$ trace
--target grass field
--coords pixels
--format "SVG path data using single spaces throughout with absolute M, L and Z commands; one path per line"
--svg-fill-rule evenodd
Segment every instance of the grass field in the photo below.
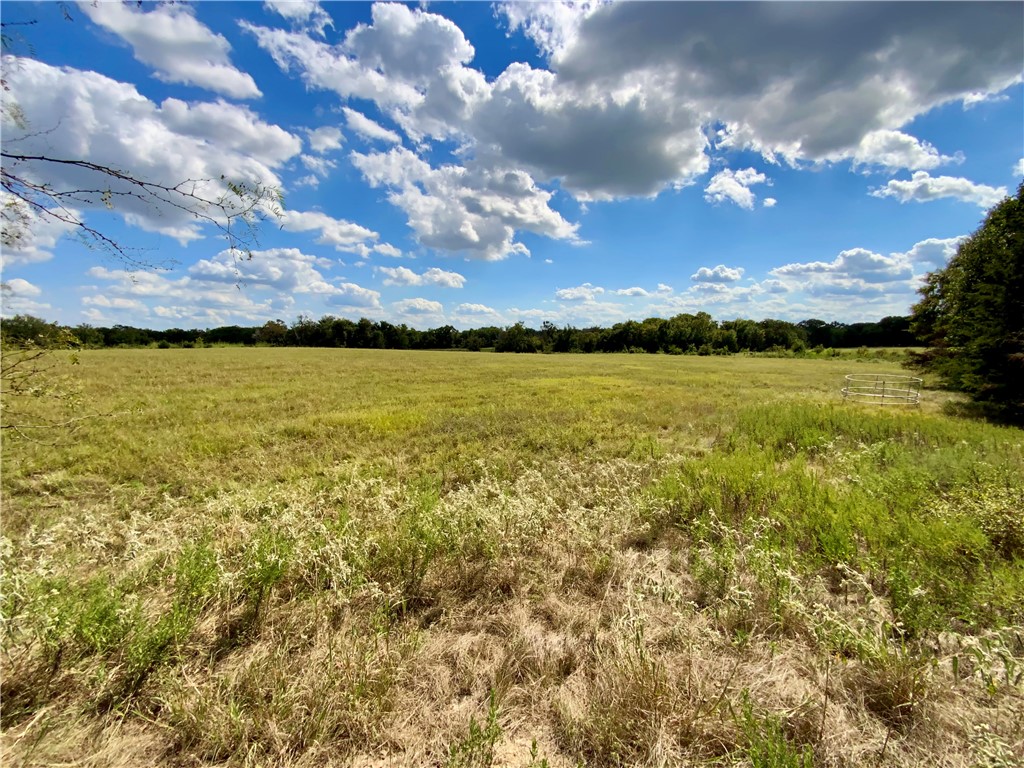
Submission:
M 524 356 L 463 353 L 279 349 L 82 351 L 72 372 L 89 418 L 38 443 L 8 435 L 3 444 L 2 744 L 4 765 L 353 766 L 1013 766 L 1024 758 L 1024 432 L 947 415 L 950 395 L 929 389 L 919 410 L 886 410 L 844 403 L 838 393 L 845 373 L 893 370 L 892 362 L 644 355 Z

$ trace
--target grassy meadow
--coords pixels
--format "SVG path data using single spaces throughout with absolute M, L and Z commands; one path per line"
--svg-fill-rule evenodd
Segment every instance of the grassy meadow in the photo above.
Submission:
M 1015 766 L 1024 756 L 1024 431 L 951 416 L 951 395 L 927 389 L 919 409 L 885 409 L 842 402 L 843 374 L 894 370 L 894 361 L 643 355 L 533 356 L 430 352 L 222 348 L 83 351 L 67 373 L 81 394 L 76 431 L 4 436 L 2 462 L 2 759 L 10 766 L 756 766 Z

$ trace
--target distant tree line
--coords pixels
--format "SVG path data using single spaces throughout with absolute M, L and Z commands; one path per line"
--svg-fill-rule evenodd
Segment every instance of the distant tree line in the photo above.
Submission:
M 816 348 L 903 347 L 919 345 L 907 317 L 891 316 L 876 322 L 847 324 L 813 319 L 795 323 L 770 319 L 758 321 L 740 319 L 718 322 L 705 312 L 619 323 L 608 328 L 560 326 L 545 321 L 538 330 L 520 323 L 505 327 L 488 326 L 461 331 L 449 325 L 423 331 L 383 321 L 353 320 L 328 316 L 316 320 L 302 315 L 290 325 L 277 319 L 256 327 L 226 326 L 204 329 L 151 330 L 124 325 L 97 327 L 85 324 L 71 327 L 57 325 L 29 315 L 18 315 L 0 320 L 0 336 L 6 345 L 50 346 L 67 340 L 69 332 L 85 348 L 124 347 L 188 347 L 218 345 L 252 345 L 375 349 L 453 349 L 524 353 L 547 352 L 633 352 L 710 355 L 741 352 L 800 351 Z

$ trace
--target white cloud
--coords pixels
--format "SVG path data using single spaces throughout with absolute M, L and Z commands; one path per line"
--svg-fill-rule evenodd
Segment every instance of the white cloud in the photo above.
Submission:
M 440 302 L 429 300 L 422 298 L 412 298 L 404 300 L 393 302 L 392 305 L 400 314 L 416 314 L 439 313 L 443 312 L 443 306 Z
M 393 245 L 388 243 L 381 243 L 373 246 L 371 250 L 374 252 L 387 257 L 396 258 L 400 258 L 403 254 L 401 250 Z
M 28 298 L 37 297 L 41 294 L 41 289 L 28 281 L 21 278 L 14 278 L 3 282 L 3 296 L 5 299 L 9 296 L 26 297 Z
M 85 302 L 93 306 L 130 308 L 128 302 L 139 302 L 152 307 L 153 314 L 159 317 L 188 322 L 196 326 L 228 324 L 234 322 L 258 323 L 288 314 L 294 308 L 295 296 L 305 296 L 323 301 L 331 306 L 372 314 L 381 311 L 380 293 L 349 282 L 328 280 L 321 271 L 332 263 L 289 247 L 254 252 L 252 259 L 237 259 L 228 250 L 196 263 L 183 275 L 177 276 L 141 271 L 132 273 L 93 266 L 88 272 L 90 276 L 111 283 L 102 298 Z
M 441 16 L 411 10 L 402 5 L 378 3 L 372 7 L 373 24 L 360 24 L 347 32 L 341 45 L 333 46 L 314 40 L 305 34 L 262 27 L 245 22 L 240 23 L 241 27 L 255 36 L 258 44 L 271 55 L 282 71 L 297 69 L 308 86 L 331 91 L 346 99 L 352 97 L 373 100 L 382 105 L 412 109 L 423 104 L 424 100 L 421 90 L 426 78 L 436 76 L 448 66 L 470 60 L 474 54 L 473 48 L 454 24 Z
M 46 261 L 53 257 L 52 250 L 63 236 L 73 233 L 76 228 L 70 221 L 81 220 L 81 212 L 69 207 L 66 211 L 58 212 L 63 220 L 42 213 L 6 192 L 0 193 L 0 222 L 2 226 L 4 245 L 0 250 L 0 267 L 7 268 L 11 266 Z
M 152 310 L 155 316 L 183 321 L 195 327 L 210 325 L 224 325 L 233 322 L 258 323 L 282 314 L 293 304 L 291 297 L 265 293 L 258 302 L 244 286 L 224 280 L 194 280 L 191 276 L 171 277 L 153 272 L 112 270 L 102 267 L 94 267 L 87 271 L 90 276 L 111 283 L 105 293 L 113 294 L 111 301 L 117 298 L 157 303 Z M 102 322 L 102 314 L 97 310 L 85 310 L 83 316 L 98 315 L 94 320 Z M 231 258 L 222 256 L 217 259 L 227 260 Z
M 435 327 L 445 323 L 444 308 L 440 302 L 419 298 L 412 298 L 393 302 L 390 306 L 395 313 L 414 327 L 421 328 Z
M 198 180 L 186 190 L 214 200 L 226 193 L 225 181 L 281 186 L 274 169 L 298 151 L 302 143 L 279 127 L 262 122 L 249 109 L 220 102 L 190 105 L 171 98 L 158 106 L 138 93 L 135 87 L 92 72 L 56 68 L 30 59 L 4 58 L 6 84 L 25 115 L 29 128 L 23 135 L 5 126 L 5 148 L 15 141 L 21 154 L 57 157 L 88 158 L 90 162 L 123 171 L 150 182 L 174 186 L 186 180 Z M 77 166 L 29 161 L 18 166 L 19 171 L 35 182 L 48 184 L 55 190 L 110 190 L 116 211 L 132 224 L 173 237 L 183 243 L 202 237 L 202 224 L 196 220 L 187 198 L 176 198 L 186 209 L 137 198 L 137 188 Z M 89 209 L 107 210 L 105 194 L 100 192 L 77 194 L 75 204 L 87 217 Z
M 571 46 L 575 42 L 582 22 L 608 0 L 582 0 L 578 2 L 506 2 L 496 6 L 496 11 L 505 17 L 510 33 L 521 29 L 526 36 L 532 39 L 542 53 L 549 57 L 555 57 Z
M 596 297 L 606 292 L 603 287 L 595 286 L 588 282 L 576 287 L 556 290 L 555 295 L 559 299 L 567 301 L 575 301 L 594 302 Z
M 318 211 L 306 211 L 286 210 L 282 213 L 281 222 L 282 229 L 292 232 L 302 232 L 319 230 L 320 234 L 315 241 L 319 244 L 334 246 L 336 250 L 359 253 L 364 256 L 363 250 L 370 250 L 367 241 L 376 241 L 379 237 L 378 233 L 354 223 L 341 219 L 337 219 Z
M 468 315 L 499 315 L 497 310 L 486 305 L 475 303 L 462 303 L 457 306 L 455 310 L 458 313 Z
M 321 180 L 319 177 L 314 174 L 311 174 L 304 176 L 297 179 L 293 182 L 292 187 L 296 188 L 309 187 L 314 189 L 318 188 Z
M 935 147 L 928 143 L 896 130 L 876 130 L 863 136 L 853 156 L 854 165 L 878 166 L 891 171 L 901 169 L 916 170 L 931 169 L 943 164 L 963 161 L 963 155 L 959 153 L 953 156 L 941 155 Z
M 260 162 L 275 167 L 287 161 L 301 151 L 302 144 L 300 138 L 275 125 L 264 123 L 258 116 L 245 106 L 233 105 L 223 101 L 211 102 L 187 103 L 178 99 L 168 98 L 159 105 L 159 117 L 164 126 L 174 132 L 240 155 L 258 158 Z
M 385 276 L 384 285 L 399 286 L 413 286 L 434 285 L 452 288 L 462 288 L 465 282 L 465 277 L 455 272 L 444 271 L 438 268 L 431 268 L 420 274 L 404 267 L 391 268 L 387 267 L 379 267 L 375 270 Z
M 149 314 L 149 308 L 139 300 L 121 297 L 110 298 L 102 294 L 98 294 L 93 296 L 86 296 L 82 298 L 82 304 L 86 306 L 90 306 L 113 310 L 128 311 L 138 312 L 144 315 Z
M 342 146 L 344 140 L 342 132 L 339 128 L 332 126 L 324 126 L 314 129 L 308 129 L 307 134 L 310 147 L 313 151 L 319 154 L 338 149 Z
M 929 168 L 952 159 L 898 129 L 939 105 L 999 92 L 1020 80 L 1024 45 L 1018 32 L 1022 13 L 1010 3 L 968 7 L 961 4 L 886 6 L 853 3 L 800 6 L 772 3 L 749 6 L 684 3 L 587 3 L 572 5 L 544 3 L 499 6 L 510 30 L 522 29 L 550 59 L 549 70 L 516 62 L 490 81 L 470 65 L 476 52 L 456 26 L 442 16 L 396 4 L 374 4 L 371 24 L 358 25 L 335 47 L 292 32 L 244 25 L 285 71 L 297 71 L 309 87 L 331 90 L 343 98 L 369 98 L 418 145 L 435 138 L 454 141 L 461 162 L 525 172 L 539 183 L 557 182 L 581 201 L 655 195 L 664 189 L 691 184 L 709 169 L 707 134 L 712 126 L 727 125 L 719 146 L 760 151 L 770 162 L 847 161 L 884 167 Z M 733 172 L 714 181 L 709 196 L 753 207 L 751 187 Z
M 295 294 L 335 294 L 338 289 L 327 281 L 316 267 L 329 266 L 329 261 L 305 254 L 295 248 L 277 248 L 254 252 L 251 258 L 239 259 L 229 251 L 223 251 L 213 258 L 200 260 L 187 270 L 192 282 L 211 282 L 270 289 Z
M 115 33 L 131 45 L 136 59 L 155 68 L 157 77 L 166 82 L 194 85 L 235 98 L 253 98 L 261 95 L 252 77 L 233 66 L 228 58 L 231 47 L 226 38 L 213 32 L 194 18 L 192 9 L 187 5 L 161 5 L 150 11 L 142 11 L 126 3 L 116 2 L 80 3 L 79 7 L 95 23 Z
M 1001 201 L 1007 194 L 1007 188 L 977 184 L 965 178 L 945 176 L 931 177 L 927 171 L 916 171 L 910 180 L 891 180 L 883 187 L 873 190 L 870 195 L 881 198 L 892 197 L 903 203 L 911 201 L 918 202 L 926 202 L 944 198 L 951 198 L 975 204 L 982 208 L 989 208 Z
M 529 254 L 528 248 L 515 240 L 518 229 L 557 239 L 575 240 L 577 226 L 569 223 L 548 205 L 552 194 L 538 188 L 526 172 L 503 169 L 446 165 L 436 169 L 404 147 L 396 147 L 385 153 L 351 153 L 352 161 L 370 185 L 389 188 L 388 200 L 406 212 L 409 224 L 421 245 L 448 251 L 463 252 L 472 257 L 496 261 L 512 254 Z
M 767 182 L 767 176 L 751 168 L 736 171 L 726 169 L 714 175 L 705 189 L 705 198 L 708 202 L 719 203 L 728 200 L 745 209 L 752 210 L 756 199 L 749 187 L 755 184 Z
M 759 283 L 759 286 L 765 291 L 771 293 L 786 293 L 790 291 L 789 286 L 783 281 L 772 279 L 767 279 Z
M 936 268 L 944 267 L 956 253 L 961 242 L 965 240 L 966 236 L 942 239 L 931 238 L 918 242 L 908 251 L 904 254 L 911 262 L 924 264 Z
M 629 288 L 615 290 L 613 293 L 620 296 L 637 297 L 649 297 L 651 294 L 646 290 L 640 287 L 631 287 Z
M 320 177 L 327 177 L 336 166 L 336 161 L 322 157 L 310 155 L 300 155 L 300 161 L 307 170 L 312 171 L 313 175 Z
M 709 283 L 721 283 L 734 282 L 741 279 L 745 270 L 742 268 L 732 268 L 719 264 L 713 268 L 701 267 L 691 276 L 691 280 L 698 282 Z
M 333 22 L 329 14 L 320 5 L 316 0 L 265 0 L 264 7 L 280 15 L 291 22 L 296 27 L 309 29 L 323 38 L 325 26 L 334 27 Z
M 765 197 L 762 202 L 762 206 L 765 208 L 771 208 L 776 206 L 777 202 L 776 198 L 769 197 Z
M 1014 166 L 1013 171 L 1014 175 L 1020 177 L 1024 177 L 1024 158 L 1020 158 Z
M 327 299 L 328 303 L 336 306 L 369 310 L 377 310 L 381 308 L 379 292 L 365 288 L 353 283 L 345 282 L 338 285 L 336 292 Z
M 854 280 L 869 283 L 884 283 L 907 280 L 913 276 L 913 270 L 905 254 L 894 254 L 886 256 L 861 248 L 853 248 L 843 251 L 831 262 L 792 263 L 769 270 L 771 275 L 782 278 L 790 277 L 814 280 L 816 276 L 827 276 L 833 284 L 838 280 Z
M 384 141 L 389 143 L 400 144 L 402 140 L 400 136 L 395 132 L 385 128 L 358 111 L 345 107 L 343 110 L 348 128 L 367 139 Z

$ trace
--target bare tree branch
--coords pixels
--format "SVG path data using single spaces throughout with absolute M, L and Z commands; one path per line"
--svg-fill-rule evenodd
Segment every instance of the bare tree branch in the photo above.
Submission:
M 69 159 L 5 151 L 1 151 L 0 186 L 10 197 L 3 209 L 3 244 L 10 248 L 19 246 L 30 233 L 32 214 L 70 226 L 90 246 L 102 248 L 133 268 L 152 266 L 134 256 L 124 245 L 89 224 L 70 205 L 101 206 L 115 211 L 115 200 L 134 200 L 158 210 L 165 206 L 182 212 L 199 222 L 213 226 L 227 242 L 228 250 L 238 258 L 251 258 L 251 250 L 257 243 L 257 226 L 268 217 L 281 215 L 281 196 L 276 188 L 259 183 L 237 182 L 226 179 L 187 179 L 174 185 L 144 179 L 121 169 L 82 159 Z M 90 187 L 59 189 L 35 179 L 46 177 L 47 166 L 71 167 L 95 175 L 100 183 Z M 217 190 L 217 194 L 206 194 L 203 190 L 212 187 Z

